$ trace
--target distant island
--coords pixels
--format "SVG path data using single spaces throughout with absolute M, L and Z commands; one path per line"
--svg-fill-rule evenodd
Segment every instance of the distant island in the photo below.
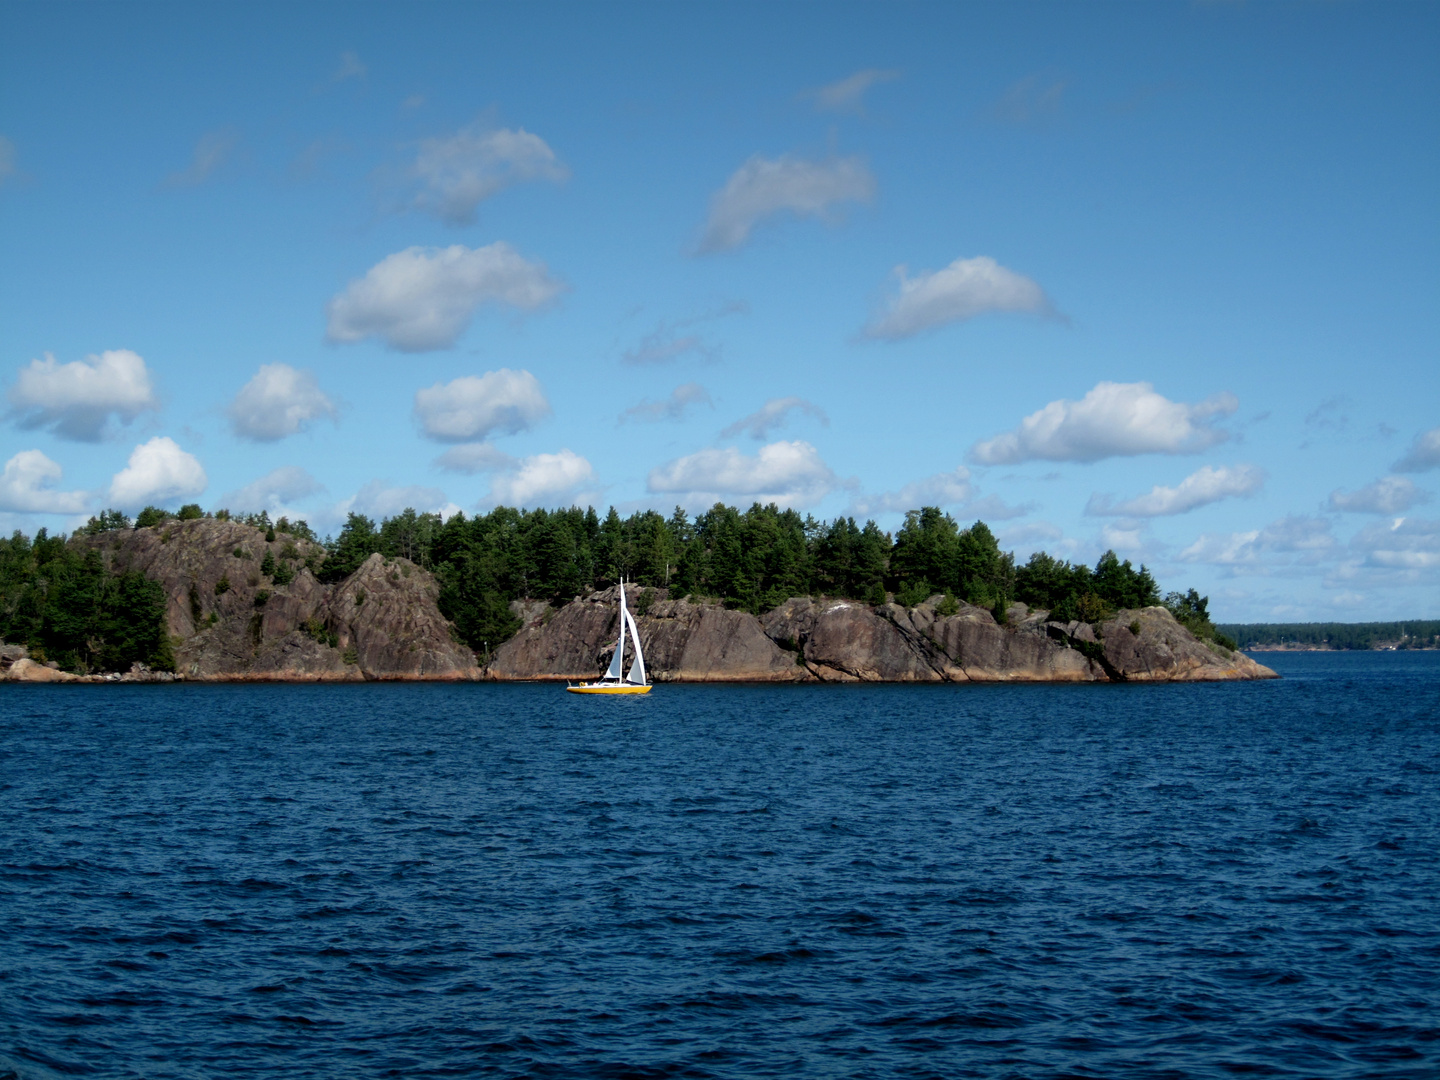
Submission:
M 1259 651 L 1378 650 L 1390 651 L 1440 648 L 1440 620 L 1411 620 L 1396 622 L 1341 623 L 1337 622 L 1222 624 L 1216 629 L 1246 649 Z
M 828 522 L 770 505 L 741 510 L 720 504 L 692 519 L 679 508 L 668 518 L 651 511 L 600 518 L 594 509 L 520 510 L 503 507 L 473 518 L 404 512 L 379 523 L 352 512 L 338 537 L 320 540 L 305 522 L 184 507 L 177 514 L 149 506 L 134 519 L 109 509 L 69 536 L 0 539 L 0 667 L 11 680 L 197 679 L 202 680 L 541 679 L 594 677 L 614 647 L 615 582 L 627 579 L 655 681 L 1152 681 L 1273 677 L 1211 622 L 1206 598 L 1191 590 L 1163 595 L 1150 572 L 1106 551 L 1093 568 L 1037 553 L 1019 566 L 982 521 L 963 528 L 937 507 L 912 510 L 894 535 L 844 516 Z

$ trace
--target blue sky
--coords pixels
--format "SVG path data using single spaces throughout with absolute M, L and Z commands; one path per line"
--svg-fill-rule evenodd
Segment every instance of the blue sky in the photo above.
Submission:
M 348 513 L 613 503 L 622 510 L 773 500 L 825 517 L 853 513 L 894 529 L 906 507 L 938 503 L 964 522 L 984 517 L 1021 558 L 1038 548 L 1089 562 L 1108 547 L 1153 567 L 1164 587 L 1198 586 L 1224 620 L 1368 619 L 1440 616 L 1440 66 L 1440 9 L 1432 4 L 45 5 L 0 3 L 0 527 L 67 529 L 104 505 L 269 509 L 333 531 Z

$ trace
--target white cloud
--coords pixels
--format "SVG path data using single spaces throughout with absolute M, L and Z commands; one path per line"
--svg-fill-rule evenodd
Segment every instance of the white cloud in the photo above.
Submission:
M 1029 278 L 1003 267 L 990 257 L 978 256 L 970 259 L 957 259 L 946 268 L 936 271 L 923 271 L 910 278 L 905 266 L 895 268 L 900 290 L 863 330 L 865 337 L 897 340 L 953 322 L 964 321 L 989 312 L 1027 312 L 1055 318 L 1053 305 L 1039 285 Z
M 876 183 L 866 164 L 859 157 L 837 158 L 817 162 L 786 156 L 771 160 L 756 155 L 743 164 L 712 198 L 710 212 L 699 247 L 701 253 L 732 249 L 743 244 L 759 221 L 786 211 L 802 217 L 828 217 L 836 204 L 846 202 L 869 202 L 875 197 Z
M 499 450 L 489 443 L 480 442 L 454 446 L 436 459 L 436 465 L 447 471 L 462 473 L 471 475 L 511 468 L 515 465 L 516 459 Z
M 997 535 L 1003 545 L 1028 546 L 1049 541 L 1061 540 L 1064 536 L 1063 530 L 1051 523 L 1040 521 L 1017 526 L 1004 530 Z
M 340 82 L 355 78 L 363 78 L 369 71 L 356 52 L 348 50 L 342 52 L 340 65 L 331 77 L 332 82 Z
M 83 512 L 89 501 L 89 494 L 82 491 L 63 492 L 55 489 L 63 474 L 62 467 L 38 450 L 27 450 L 17 454 L 6 463 L 0 479 L 0 511 L 28 513 L 72 514 Z
M 1223 534 L 1205 534 L 1178 554 L 1178 561 L 1233 566 L 1259 566 L 1267 553 L 1296 557 L 1289 560 L 1309 564 L 1321 561 L 1334 553 L 1336 546 L 1329 520 L 1305 515 L 1289 515 L 1261 529 Z
M 547 504 L 571 503 L 579 500 L 581 489 L 594 484 L 597 478 L 594 469 L 586 459 L 565 448 L 556 453 L 544 453 L 524 458 L 514 463 L 511 470 L 493 479 L 489 500 L 493 504 L 520 507 L 534 507 Z
M 1440 569 L 1440 520 L 1400 518 L 1390 523 L 1375 523 L 1363 529 L 1351 541 L 1351 548 L 1364 553 L 1367 566 L 1391 570 L 1420 571 Z
M 238 512 L 254 512 L 265 511 L 275 515 L 286 513 L 295 501 L 323 491 L 324 487 L 304 469 L 297 466 L 282 466 L 240 489 L 227 493 L 222 499 L 222 506 Z
M 323 417 L 336 418 L 338 411 L 331 399 L 322 392 L 313 373 L 281 363 L 260 366 L 258 372 L 240 391 L 226 410 L 234 432 L 244 438 L 259 442 L 272 442 L 300 432 L 313 420 Z
M 1232 467 L 1203 467 L 1187 477 L 1176 487 L 1156 486 L 1147 494 L 1117 504 L 1110 495 L 1093 494 L 1084 510 L 1087 514 L 1101 516 L 1152 517 L 1180 514 L 1231 497 L 1248 496 L 1259 490 L 1265 479 L 1264 471 L 1250 464 Z
M 829 427 L 828 416 L 816 405 L 800 397 L 791 396 L 782 398 L 770 399 L 757 411 L 731 424 L 720 433 L 722 438 L 732 437 L 743 432 L 760 441 L 768 438 L 772 431 L 784 427 L 789 413 L 797 409 L 816 419 L 824 426 Z
M 551 408 L 538 381 L 526 370 L 500 369 L 480 376 L 463 376 L 450 382 L 419 390 L 415 395 L 414 412 L 426 436 L 437 441 L 454 442 L 483 440 L 494 433 L 515 434 L 529 429 L 551 413 Z
M 843 79 L 808 92 L 806 96 L 813 97 L 817 111 L 863 112 L 863 97 L 870 87 L 899 78 L 901 73 L 897 70 L 866 68 Z
M 1417 435 L 1407 453 L 1391 468 L 1397 472 L 1416 472 L 1427 471 L 1440 465 L 1440 426 Z
M 194 149 L 190 165 L 185 169 L 171 174 L 166 181 L 171 186 L 183 187 L 199 185 L 212 176 L 232 155 L 239 141 L 238 132 L 231 126 L 201 135 Z
M 1133 521 L 1122 521 L 1104 525 L 1101 530 L 1100 540 L 1103 547 L 1123 553 L 1133 553 L 1145 551 L 1146 546 L 1146 533 L 1149 523 Z
M 1011 506 L 995 495 L 989 495 L 967 504 L 965 510 L 967 516 L 972 515 L 984 520 L 1008 520 L 1028 515 L 1036 509 L 1039 504 L 1031 503 L 1023 503 L 1017 506 Z
M 111 414 L 127 424 L 144 411 L 160 409 L 144 360 L 130 350 L 111 350 L 63 365 L 48 353 L 22 369 L 8 396 L 11 406 L 10 415 L 24 429 L 47 428 L 60 438 L 92 442 L 101 440 Z
M 387 256 L 327 304 L 327 337 L 331 342 L 350 343 L 375 335 L 400 352 L 418 352 L 449 348 L 467 327 L 476 309 L 484 303 L 502 304 L 524 310 L 535 310 L 552 301 L 565 287 L 549 275 L 543 263 L 527 260 L 504 241 L 471 250 L 459 244 L 444 248 L 413 247 Z
M 569 172 L 542 138 L 522 130 L 492 129 L 477 123 L 462 129 L 452 136 L 424 140 L 412 171 L 424 186 L 413 202 L 417 208 L 433 213 L 450 224 L 472 224 L 479 203 L 515 183 L 541 179 L 559 182 L 567 179 Z
M 13 142 L 4 136 L 0 136 L 0 184 L 10 177 L 16 174 L 17 169 L 16 162 L 16 150 Z
M 446 519 L 460 509 L 448 500 L 443 489 L 416 485 L 406 486 L 390 486 L 386 480 L 375 479 L 362 486 L 355 495 L 337 504 L 333 516 L 342 523 L 349 513 L 358 513 L 379 521 L 401 513 L 406 509 L 412 508 L 423 513 L 437 513 Z
M 861 516 L 872 516 L 886 513 L 905 512 L 927 506 L 945 507 L 969 503 L 974 495 L 974 488 L 970 481 L 970 471 L 962 466 L 951 472 L 941 473 L 906 485 L 897 491 L 868 496 L 859 496 L 852 501 L 850 513 Z
M 1234 396 L 1224 392 L 1196 405 L 1172 402 L 1154 391 L 1152 384 L 1100 382 L 1078 402 L 1057 399 L 1024 419 L 1016 430 L 975 444 L 969 454 L 972 461 L 988 465 L 1011 464 L 1032 460 L 1092 462 L 1109 457 L 1157 453 L 1176 454 L 1197 453 L 1228 438 L 1228 434 L 1211 426 L 1215 418 L 1233 413 L 1239 404 Z
M 148 504 L 159 505 L 198 495 L 206 489 L 208 479 L 199 461 L 168 437 L 159 436 L 137 446 L 130 455 L 126 468 L 113 477 L 109 495 L 110 503 L 121 509 L 137 509 Z
M 1393 476 L 1386 476 L 1353 492 L 1335 491 L 1329 495 L 1328 506 L 1331 511 L 1392 515 L 1403 513 L 1419 502 L 1428 501 L 1429 494 L 1417 488 L 1409 479 Z
M 674 460 L 651 471 L 647 480 L 647 490 L 653 494 L 685 494 L 693 505 L 717 501 L 724 496 L 738 496 L 790 506 L 805 506 L 817 502 L 837 486 L 837 479 L 813 445 L 800 441 L 778 441 L 759 448 L 756 456 L 748 456 L 733 448 L 710 448 Z
M 644 401 L 624 411 L 619 418 L 621 423 L 631 419 L 642 422 L 666 420 L 681 420 L 688 406 L 702 404 L 714 407 L 711 398 L 707 391 L 697 383 L 692 382 L 676 387 L 666 399 L 656 402 Z

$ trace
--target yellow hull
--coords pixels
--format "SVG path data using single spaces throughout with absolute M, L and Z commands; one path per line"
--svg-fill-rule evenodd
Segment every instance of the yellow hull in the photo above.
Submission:
M 567 686 L 568 692 L 586 694 L 620 694 L 624 695 L 633 694 L 644 694 L 650 691 L 651 685 L 608 685 L 582 684 L 578 686 Z

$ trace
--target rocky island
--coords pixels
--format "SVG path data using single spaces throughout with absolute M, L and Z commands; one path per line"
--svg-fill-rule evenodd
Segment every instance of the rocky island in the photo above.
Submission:
M 140 575 L 159 586 L 170 675 L 137 663 L 122 678 L 213 681 L 558 680 L 593 678 L 607 663 L 618 629 L 617 590 L 612 585 L 562 602 L 515 600 L 508 604 L 513 635 L 478 657 L 443 612 L 437 575 L 404 557 L 372 551 L 339 581 L 321 581 L 327 551 L 313 539 L 224 518 L 200 517 L 78 534 L 67 541 L 71 558 L 97 559 L 110 575 Z M 1234 680 L 1275 677 L 1273 672 L 1223 644 L 1198 638 L 1163 605 L 1117 610 L 1090 622 L 1016 602 L 996 610 L 937 593 L 902 604 L 890 593 L 877 603 L 841 598 L 793 597 L 757 614 L 695 595 L 643 587 L 628 593 L 656 682 L 747 681 L 784 682 L 1086 682 Z M 13 681 L 113 681 L 117 674 L 68 672 L 15 644 L 0 646 L 0 676 Z

